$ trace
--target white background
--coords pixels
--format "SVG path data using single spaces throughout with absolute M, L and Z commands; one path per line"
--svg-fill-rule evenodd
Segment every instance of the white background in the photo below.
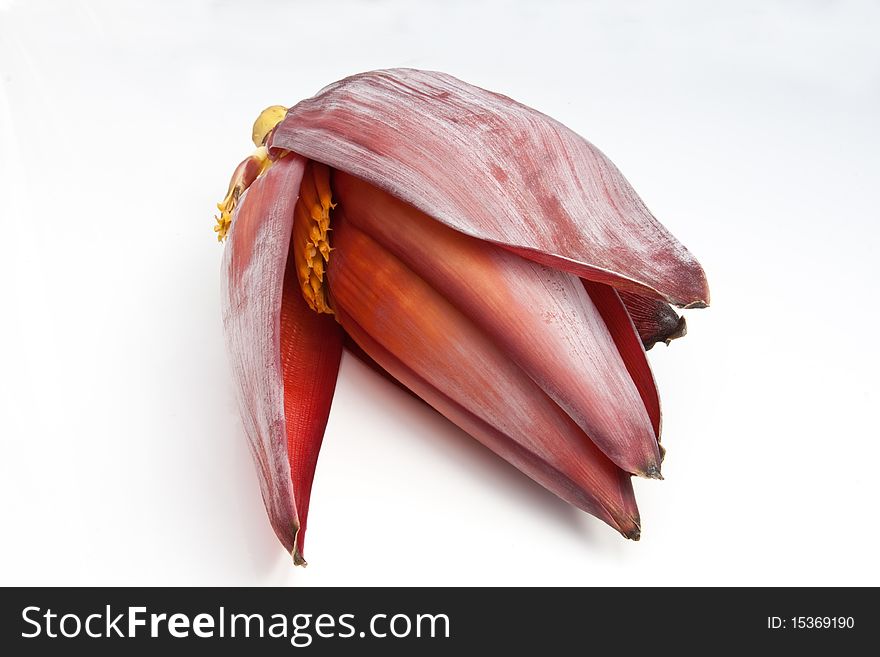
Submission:
M 878 379 L 878 175 L 880 171 L 880 5 L 873 2 L 522 2 L 11 2 L 0 0 L 0 584 L 528 584 L 645 585 L 658 584 L 878 584 Z M 509 95 L 556 117 L 601 147 L 619 166 L 658 217 L 699 257 L 710 277 L 713 307 L 688 313 L 688 338 L 650 351 L 664 406 L 665 482 L 635 481 L 644 526 L 641 543 L 628 542 L 599 522 L 564 505 L 442 419 L 346 356 L 313 490 L 305 569 L 294 569 L 268 526 L 238 415 L 221 333 L 219 261 L 212 216 L 235 164 L 251 150 L 250 126 L 260 108 L 292 103 L 353 72 L 393 65 L 437 69 Z

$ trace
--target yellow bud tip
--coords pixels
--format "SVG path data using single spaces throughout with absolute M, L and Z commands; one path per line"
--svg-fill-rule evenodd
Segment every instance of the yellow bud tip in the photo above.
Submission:
M 285 117 L 287 112 L 287 108 L 279 105 L 275 105 L 264 109 L 253 124 L 252 137 L 254 145 L 258 147 L 263 146 L 268 135 Z

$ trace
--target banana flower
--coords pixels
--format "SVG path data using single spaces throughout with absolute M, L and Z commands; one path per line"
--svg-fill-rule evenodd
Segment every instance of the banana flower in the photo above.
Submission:
M 224 329 L 244 425 L 272 527 L 297 564 L 301 564 L 311 488 L 344 345 L 560 498 L 606 522 L 627 538 L 638 539 L 641 527 L 630 476 L 661 478 L 660 402 L 644 349 L 684 334 L 684 320 L 670 307 L 704 307 L 710 299 L 705 274 L 696 259 L 652 215 L 620 172 L 597 148 L 555 120 L 517 102 L 438 72 L 397 69 L 358 74 L 333 84 L 289 109 L 277 105 L 262 112 L 253 129 L 256 152 L 236 168 L 215 229 L 226 242 L 222 267 Z

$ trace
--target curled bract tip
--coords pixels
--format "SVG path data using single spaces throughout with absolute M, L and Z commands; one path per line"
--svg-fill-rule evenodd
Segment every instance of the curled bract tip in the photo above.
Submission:
M 291 553 L 292 558 L 295 566 L 299 566 L 306 567 L 308 564 L 300 552 L 296 547 Z

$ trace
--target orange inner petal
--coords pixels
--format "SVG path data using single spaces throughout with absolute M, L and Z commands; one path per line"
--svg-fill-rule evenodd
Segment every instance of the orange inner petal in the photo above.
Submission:
M 291 247 L 293 251 L 295 267 L 303 297 L 310 308 L 315 312 L 333 314 L 327 293 L 324 276 L 325 264 L 329 260 L 331 248 L 329 242 L 330 210 L 333 206 L 330 193 L 329 170 L 326 166 L 310 161 L 305 170 L 295 211 Z

